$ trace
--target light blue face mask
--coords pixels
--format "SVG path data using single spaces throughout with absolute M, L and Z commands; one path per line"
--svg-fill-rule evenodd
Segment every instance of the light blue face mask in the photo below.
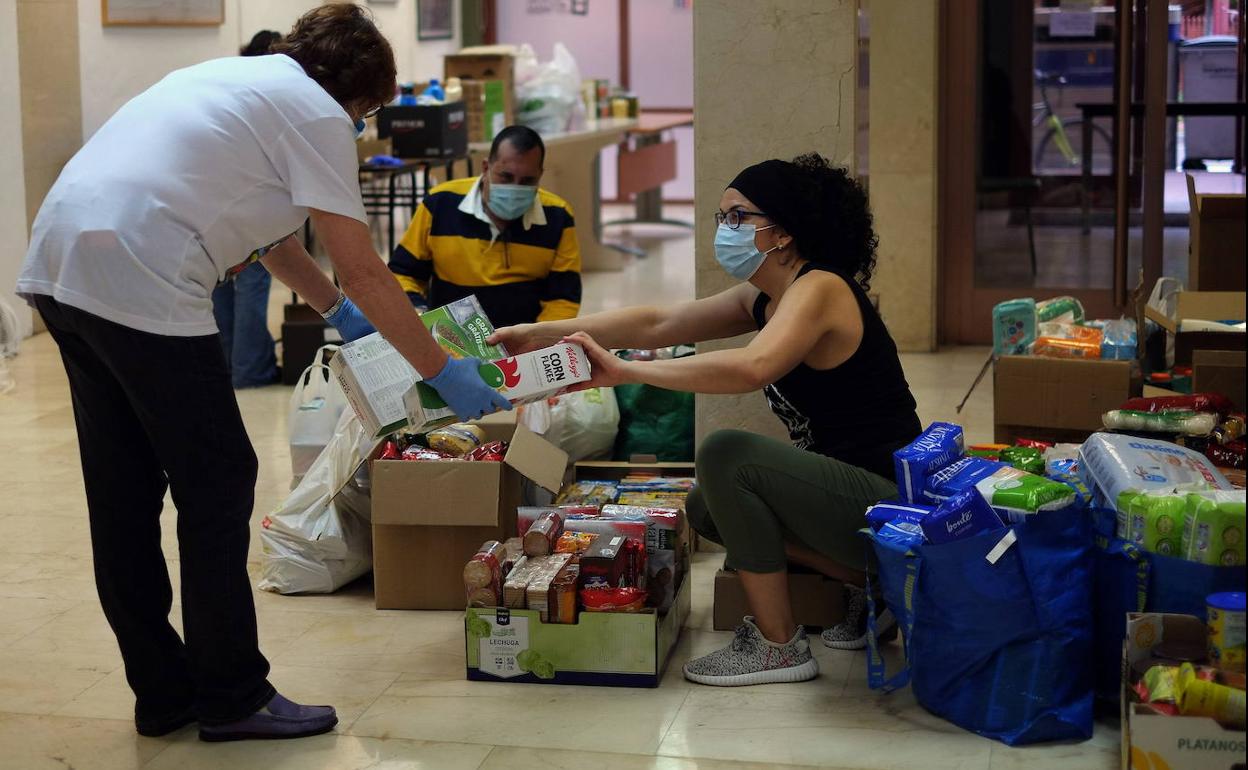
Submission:
M 364 131 L 366 127 L 365 121 L 361 119 L 355 121 L 354 126 L 356 134 L 356 138 L 360 137 Z
M 715 256 L 722 268 L 730 275 L 739 280 L 745 281 L 750 279 L 762 265 L 767 255 L 779 248 L 779 245 L 765 252 L 759 252 L 755 244 L 755 233 L 776 226 L 772 224 L 757 229 L 754 225 L 742 223 L 735 231 L 726 224 L 719 224 L 714 243 Z
M 488 188 L 488 197 L 486 202 L 490 211 L 501 219 L 509 221 L 519 219 L 532 207 L 537 194 L 537 187 L 528 185 L 504 184 L 499 184 L 491 182 Z

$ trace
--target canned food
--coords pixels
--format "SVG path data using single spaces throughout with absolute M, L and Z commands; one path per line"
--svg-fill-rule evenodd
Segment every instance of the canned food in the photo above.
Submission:
M 1214 666 L 1233 671 L 1243 672 L 1245 668 L 1245 613 L 1246 595 L 1241 592 L 1224 592 L 1207 596 L 1208 650 L 1210 661 Z

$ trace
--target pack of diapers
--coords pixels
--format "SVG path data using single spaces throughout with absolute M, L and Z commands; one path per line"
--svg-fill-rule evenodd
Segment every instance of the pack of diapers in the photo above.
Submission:
M 873 531 L 878 532 L 888 523 L 898 519 L 915 522 L 919 522 L 925 516 L 931 513 L 934 509 L 928 506 L 913 504 L 906 504 L 891 502 L 883 502 L 868 508 L 865 515 L 868 525 Z
M 957 460 L 964 452 L 964 438 L 961 426 L 935 421 L 910 444 L 894 453 L 896 477 L 901 500 L 908 503 L 922 502 L 925 498 L 923 492 L 928 478 L 931 474 Z
M 988 532 L 1004 529 L 1004 525 L 998 515 L 976 488 L 972 488 L 956 494 L 943 502 L 932 512 L 920 520 L 920 526 L 927 541 L 935 545 L 942 544 Z
M 980 457 L 965 457 L 931 475 L 924 489 L 924 494 L 928 502 L 938 505 L 960 493 L 974 488 L 1009 523 L 1023 522 L 1027 515 L 1064 508 L 1075 501 L 1077 492 L 1065 484 L 1014 468 L 1006 464 Z

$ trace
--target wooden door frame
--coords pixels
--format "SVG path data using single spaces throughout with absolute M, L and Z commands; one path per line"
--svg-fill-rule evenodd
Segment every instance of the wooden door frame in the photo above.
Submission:
M 940 11 L 940 66 L 938 136 L 938 290 L 937 337 L 940 344 L 990 344 L 992 335 L 990 309 L 996 304 L 1018 296 L 1037 295 L 1041 298 L 1066 294 L 1078 296 L 1090 317 L 1116 317 L 1130 310 L 1115 303 L 1113 288 L 1089 289 L 1080 287 L 982 288 L 975 286 L 975 274 L 978 149 L 978 90 L 981 19 L 978 0 L 942 0 Z

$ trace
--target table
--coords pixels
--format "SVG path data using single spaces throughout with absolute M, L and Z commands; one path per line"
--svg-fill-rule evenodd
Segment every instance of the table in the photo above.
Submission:
M 445 165 L 447 181 L 453 178 L 455 163 L 466 160 L 468 177 L 472 175 L 472 161 L 468 156 L 430 159 L 403 159 L 400 165 L 389 165 L 362 163 L 358 166 L 362 200 L 367 214 L 387 216 L 388 235 L 386 259 L 392 254 L 396 245 L 395 210 L 401 205 L 414 214 L 421 198 L 429 192 L 431 172 L 435 166 Z M 409 180 L 407 187 L 401 187 L 396 183 L 403 176 Z M 387 182 L 383 188 L 365 186 L 378 181 Z M 420 186 L 417 182 L 417 171 L 421 172 Z
M 582 259 L 582 270 L 621 270 L 624 258 L 601 240 L 601 201 L 598 160 L 600 149 L 621 142 L 628 131 L 637 125 L 637 119 L 605 118 L 588 121 L 583 130 L 544 135 L 543 140 L 547 151 L 542 186 L 566 200 L 572 208 Z M 469 156 L 479 161 L 488 157 L 490 142 L 474 142 L 469 145 Z
M 1117 111 L 1113 103 L 1077 103 L 1076 107 L 1081 110 L 1081 190 L 1082 230 L 1085 234 L 1090 232 L 1090 208 L 1092 173 L 1092 157 L 1089 149 L 1092 143 L 1092 118 L 1110 117 Z M 1190 116 L 1235 117 L 1248 116 L 1248 105 L 1243 102 L 1212 102 L 1204 103 L 1166 102 L 1166 117 Z M 1132 118 L 1144 115 L 1144 103 L 1133 103 L 1130 107 L 1130 114 Z M 1242 164 L 1242 158 L 1236 158 L 1237 165 Z
M 693 223 L 681 220 L 667 219 L 662 216 L 662 183 L 676 179 L 676 142 L 662 142 L 662 133 L 675 128 L 693 126 L 693 112 L 649 112 L 641 111 L 637 126 L 627 131 L 627 137 L 634 139 L 634 148 L 630 151 L 621 147 L 619 165 L 620 191 L 622 195 L 634 194 L 635 214 L 633 218 L 614 220 L 604 225 L 629 224 L 661 224 L 693 228 Z

